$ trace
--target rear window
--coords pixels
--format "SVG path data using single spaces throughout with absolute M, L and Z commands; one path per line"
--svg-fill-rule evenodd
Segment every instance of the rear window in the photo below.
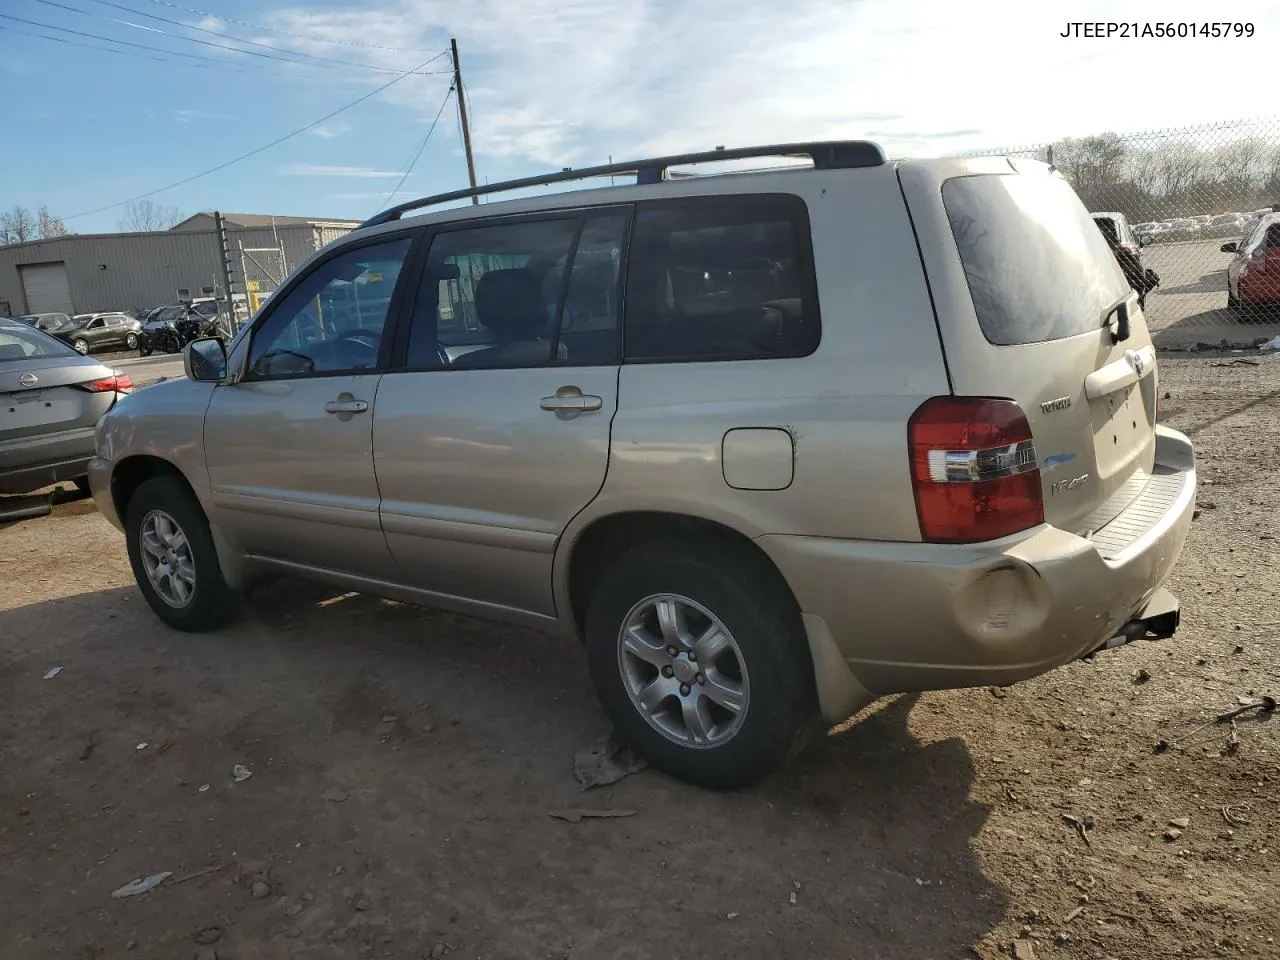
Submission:
M 1100 229 L 1066 181 L 1057 176 L 1009 174 L 954 178 L 943 184 L 942 197 L 983 334 L 994 345 L 1014 345 L 1062 339 L 1101 328 L 1103 311 L 1128 293 L 1128 285 Z
M 75 350 L 60 341 L 29 327 L 13 327 L 6 325 L 0 327 L 0 364 L 12 361 L 19 361 L 36 358 L 79 357 Z

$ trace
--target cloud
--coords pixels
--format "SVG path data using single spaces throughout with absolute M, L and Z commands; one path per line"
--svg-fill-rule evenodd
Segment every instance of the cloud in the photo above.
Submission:
M 293 164 L 282 168 L 281 172 L 290 176 L 344 177 L 351 178 L 387 179 L 400 176 L 398 172 L 351 166 L 299 164 Z
M 326 123 L 313 128 L 307 132 L 309 135 L 324 139 L 333 139 L 346 133 L 350 128 L 344 124 L 338 123 Z
M 197 24 L 201 29 L 206 30 L 221 32 L 225 30 L 225 23 L 212 15 L 206 15 Z
M 476 151 L 484 163 L 529 169 L 602 162 L 611 154 L 617 158 L 759 143 L 874 136 L 895 156 L 996 148 L 1109 130 L 1132 131 L 1223 119 L 1221 89 L 1205 78 L 1236 75 L 1247 40 L 1078 39 L 1061 37 L 1068 21 L 1203 22 L 1202 0 L 1166 0 L 1158 8 L 1138 0 L 1082 0 L 1069 10 L 1017 0 L 988 0 L 978 5 L 939 0 L 698 0 L 470 0 L 464 24 L 457 24 L 456 5 L 438 0 L 339 0 L 339 5 L 291 7 L 271 14 L 272 27 L 300 34 L 399 48 L 446 49 L 451 28 L 458 28 Z M 410 77 L 381 95 L 415 121 L 433 115 L 448 82 L 446 77 Z M 376 66 L 407 69 L 428 54 L 343 46 L 343 58 L 359 57 Z M 1142 63 L 1154 72 L 1151 92 L 1133 97 L 1116 96 L 1115 78 Z M 1280 8 L 1251 12 L 1256 38 L 1280 32 Z M 333 56 L 334 47 L 289 38 L 289 48 Z M 1194 59 L 1195 70 L 1174 69 L 1180 58 Z
M 173 111 L 173 119 L 178 122 L 185 123 L 189 123 L 195 121 L 219 121 L 229 119 L 226 115 L 222 114 L 194 109 L 178 109 Z

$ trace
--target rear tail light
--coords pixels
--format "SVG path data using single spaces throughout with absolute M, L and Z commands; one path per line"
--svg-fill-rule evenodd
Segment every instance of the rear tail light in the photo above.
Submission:
M 1044 521 L 1041 479 L 1029 422 L 1017 402 L 1003 399 L 952 397 L 934 397 L 915 410 L 908 427 L 913 484 L 923 540 L 940 543 L 969 543 L 995 539 L 1038 525 Z
M 132 391 L 134 385 L 130 375 L 118 373 L 112 376 L 78 385 L 83 389 L 92 392 L 117 392 L 126 393 Z

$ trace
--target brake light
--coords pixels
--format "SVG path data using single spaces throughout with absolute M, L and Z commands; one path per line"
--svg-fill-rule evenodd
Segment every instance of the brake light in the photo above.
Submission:
M 117 374 L 113 376 L 78 385 L 83 389 L 93 392 L 116 392 L 127 393 L 132 391 L 134 384 L 130 376 L 126 374 Z
M 1029 422 L 1017 403 L 1007 399 L 951 397 L 935 397 L 922 404 L 910 418 L 908 429 L 913 483 L 922 537 L 932 543 L 965 543 L 991 540 L 1033 527 L 1044 521 L 1041 479 Z

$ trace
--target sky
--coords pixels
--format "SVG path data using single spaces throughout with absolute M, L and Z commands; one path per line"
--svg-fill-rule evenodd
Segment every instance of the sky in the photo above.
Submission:
M 450 37 L 458 39 L 479 179 L 495 181 L 573 166 L 727 146 L 819 139 L 875 139 L 893 156 L 934 155 L 1031 144 L 1109 130 L 1124 132 L 1244 118 L 1271 110 L 1234 79 L 1250 64 L 1261 64 L 1280 37 L 1280 4 L 1211 5 L 1199 0 L 1079 0 L 1071 5 L 994 0 L 465 0 L 0 0 L 0 210 L 45 205 L 75 233 L 118 230 L 125 201 L 188 178 L 269 144 L 363 97 L 363 101 L 255 155 L 149 197 L 186 215 L 202 210 L 360 219 L 393 201 L 464 187 L 467 178 L 447 51 Z M 1252 38 L 1062 38 L 1069 20 L 1199 24 L 1229 15 L 1250 18 Z

